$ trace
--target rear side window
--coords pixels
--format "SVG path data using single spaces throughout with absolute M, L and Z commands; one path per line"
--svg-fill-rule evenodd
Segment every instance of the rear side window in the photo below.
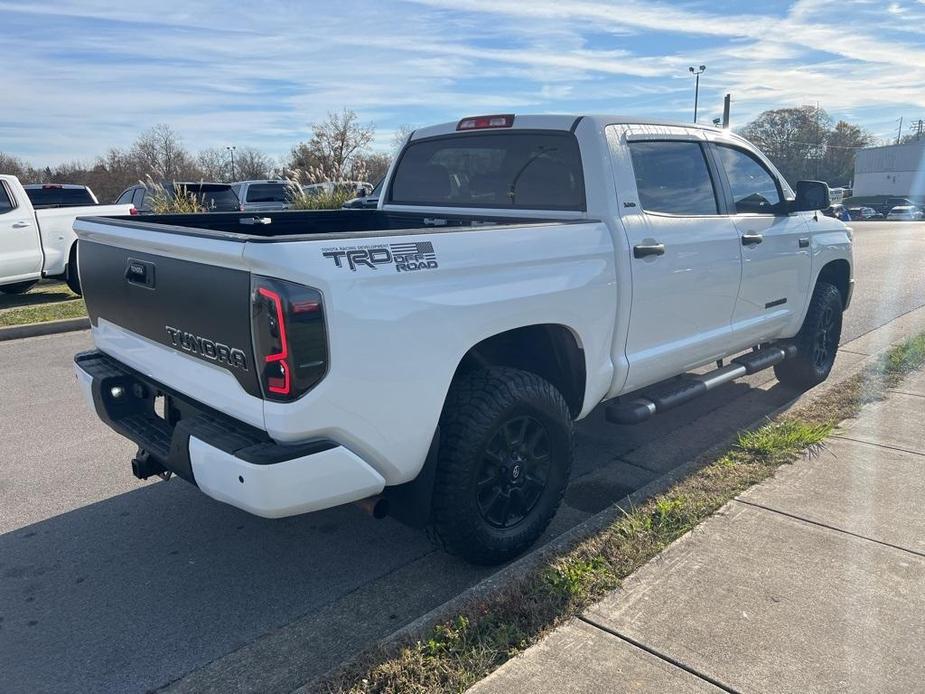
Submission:
M 144 209 L 144 201 L 146 190 L 143 188 L 136 188 L 131 199 L 133 205 L 136 209 L 140 210 Z
M 718 205 L 714 187 L 702 147 L 696 142 L 673 141 L 629 142 L 640 203 L 644 211 L 687 216 L 718 215 Z
M 721 165 L 724 169 L 730 185 L 737 213 L 750 213 L 773 214 L 782 200 L 778 182 L 766 167 L 756 158 L 746 151 L 724 145 L 717 145 L 716 150 Z
M 124 191 L 117 200 L 115 204 L 127 204 L 132 203 L 133 189 L 129 189 Z
M 0 182 L 0 214 L 4 214 L 13 210 L 15 206 L 12 201 L 12 198 L 5 184 L 5 183 Z
M 585 210 L 585 195 L 581 161 L 577 140 L 572 133 L 554 131 L 497 131 L 440 137 L 413 142 L 404 150 L 391 183 L 389 201 L 396 204 L 492 208 L 565 210 Z
M 33 188 L 29 187 L 26 191 L 34 207 L 53 207 L 84 206 L 96 204 L 88 190 L 84 188 L 65 188 L 49 187 Z
M 283 203 L 288 202 L 296 191 L 293 190 L 285 184 L 252 184 L 247 187 L 246 198 L 246 202 L 261 203 Z

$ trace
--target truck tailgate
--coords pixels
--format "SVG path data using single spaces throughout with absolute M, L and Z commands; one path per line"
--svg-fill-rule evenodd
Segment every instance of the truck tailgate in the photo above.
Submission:
M 189 395 L 217 409 L 228 410 L 228 401 L 240 403 L 232 414 L 253 425 L 263 426 L 262 401 L 257 371 L 254 367 L 250 318 L 251 275 L 240 260 L 243 244 L 227 240 L 175 237 L 168 232 L 111 230 L 121 235 L 112 237 L 104 225 L 82 220 L 77 224 L 80 232 L 79 266 L 83 292 L 98 348 L 153 379 Z M 86 228 L 97 228 L 98 233 L 83 233 Z

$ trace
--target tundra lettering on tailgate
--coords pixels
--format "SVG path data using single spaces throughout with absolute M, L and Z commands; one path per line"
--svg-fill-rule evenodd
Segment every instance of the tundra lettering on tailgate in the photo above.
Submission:
M 191 333 L 180 330 L 170 326 L 164 326 L 170 338 L 173 346 L 201 357 L 224 364 L 247 371 L 247 359 L 244 351 Z
M 393 266 L 397 272 L 436 269 L 438 264 L 432 242 L 407 242 L 408 243 L 381 244 L 366 246 L 344 246 L 323 249 L 322 255 L 333 260 L 336 267 L 341 268 L 346 267 L 355 272 L 359 266 L 376 270 L 381 265 Z

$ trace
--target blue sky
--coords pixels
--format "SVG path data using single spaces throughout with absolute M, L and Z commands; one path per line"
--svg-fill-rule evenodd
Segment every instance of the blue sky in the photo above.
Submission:
M 881 138 L 895 137 L 898 118 L 925 119 L 925 0 L 799 0 L 795 2 L 693 2 L 558 0 L 381 0 L 209 2 L 108 3 L 95 0 L 0 2 L 0 95 L 0 150 L 41 164 L 91 158 L 112 146 L 127 147 L 144 128 L 163 121 L 177 129 L 189 149 L 229 145 L 258 147 L 278 157 L 309 135 L 309 124 L 333 109 L 349 107 L 377 127 L 376 148 L 388 150 L 394 130 L 491 112 L 604 112 L 689 120 L 694 87 L 687 66 L 707 64 L 701 83 L 701 119 L 707 122 L 720 113 L 723 94 L 733 93 L 733 125 L 742 124 L 765 109 L 817 102 L 835 117 L 856 121 Z

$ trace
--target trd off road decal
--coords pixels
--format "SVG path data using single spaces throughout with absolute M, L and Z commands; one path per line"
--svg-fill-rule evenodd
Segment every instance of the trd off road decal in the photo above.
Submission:
M 349 269 L 355 272 L 359 268 L 377 269 L 382 266 L 392 266 L 398 272 L 435 269 L 439 266 L 432 242 L 408 242 L 406 243 L 380 244 L 365 246 L 344 246 L 322 249 L 322 255 L 333 260 L 336 267 Z

